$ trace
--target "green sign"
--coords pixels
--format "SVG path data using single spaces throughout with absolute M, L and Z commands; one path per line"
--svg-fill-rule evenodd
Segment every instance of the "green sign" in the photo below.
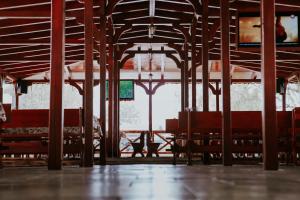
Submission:
M 134 81 L 130 80 L 121 80 L 120 83 L 120 89 L 119 94 L 120 100 L 134 100 Z M 108 81 L 106 81 L 106 99 L 108 99 L 109 91 L 108 89 L 109 87 Z

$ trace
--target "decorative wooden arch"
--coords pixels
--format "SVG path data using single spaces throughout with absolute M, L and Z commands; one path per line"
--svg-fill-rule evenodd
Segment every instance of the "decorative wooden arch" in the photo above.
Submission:
M 122 2 L 124 0 L 109 0 L 107 5 L 106 14 L 107 15 L 109 16 L 112 15 L 113 12 L 115 7 L 116 7 L 118 3 Z M 197 0 L 182 0 L 188 3 L 194 8 L 195 14 L 200 15 L 201 15 L 201 9 L 200 11 L 201 6 L 200 2 Z

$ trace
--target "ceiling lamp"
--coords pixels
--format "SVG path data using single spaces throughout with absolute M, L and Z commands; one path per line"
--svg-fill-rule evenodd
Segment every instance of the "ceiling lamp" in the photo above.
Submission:
M 152 23 L 149 27 L 148 34 L 149 32 L 149 36 L 148 36 L 151 40 L 153 38 L 156 30 L 156 28 Z

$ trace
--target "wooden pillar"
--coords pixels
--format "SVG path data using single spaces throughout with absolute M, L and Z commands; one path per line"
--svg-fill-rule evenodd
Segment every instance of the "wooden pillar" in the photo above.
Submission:
M 189 67 L 189 62 L 188 58 L 189 46 L 187 41 L 187 37 L 185 40 L 186 40 L 184 44 L 184 107 L 187 108 L 189 107 L 189 73 L 188 75 Z
M 229 0 L 224 0 L 220 1 L 221 17 L 221 51 L 222 73 L 222 97 L 223 101 L 222 118 L 222 132 L 223 152 L 222 150 L 223 158 L 223 166 L 232 166 L 232 141 L 231 118 L 231 109 L 230 88 L 231 84 L 230 65 L 230 28 L 229 5 Z
M 220 95 L 219 90 L 220 92 L 219 83 L 220 82 L 216 81 L 216 92 L 217 90 L 216 97 L 216 111 L 220 111 L 220 105 L 219 98 L 220 100 Z
M 3 74 L 0 74 L 0 103 L 2 106 L 3 102 L 3 90 L 4 76 Z M 2 169 L 3 168 L 2 163 L 2 155 L 0 155 L 0 169 Z M 2 121 L 1 119 L 0 122 L 0 126 L 2 122 Z
M 0 103 L 3 104 L 4 89 L 3 89 L 5 78 L 6 77 L 2 74 L 0 74 Z
M 264 170 L 278 170 L 278 161 L 277 138 L 277 131 L 276 108 L 276 63 L 275 30 L 275 0 L 265 0 L 261 2 L 261 13 L 262 35 L 262 73 L 263 95 L 262 127 L 263 129 L 263 152 Z
M 109 44 L 109 58 L 110 60 L 109 65 L 110 63 L 109 70 L 109 109 L 108 121 L 109 123 L 108 132 L 107 153 L 109 157 L 113 157 L 112 156 L 113 143 L 112 145 L 113 137 L 113 130 L 114 126 L 113 121 L 113 103 L 114 103 L 113 99 L 114 93 L 113 94 L 114 88 L 113 90 L 114 85 L 113 83 L 114 75 L 113 77 L 114 71 L 113 46 L 112 44 Z
M 282 111 L 286 111 L 286 98 L 287 90 L 288 80 L 285 80 L 284 85 L 284 91 L 282 95 Z
M 119 107 L 119 84 L 119 79 L 120 67 L 120 62 L 117 60 L 115 60 L 115 64 L 114 79 L 114 101 L 113 105 L 114 105 L 113 109 L 114 115 L 113 113 L 114 118 L 113 119 L 114 123 L 113 142 L 113 156 L 115 157 L 119 157 Z M 114 56 L 117 57 L 119 56 Z
M 203 109 L 204 113 L 209 111 L 209 73 L 208 69 L 209 59 L 209 41 L 208 36 L 209 32 L 208 25 L 208 0 L 202 0 L 202 81 L 203 101 Z M 209 161 L 209 153 L 204 153 L 203 156 L 203 163 L 208 165 Z M 209 140 L 205 139 L 204 141 L 204 145 L 209 145 Z
M 153 120 L 152 118 L 153 110 L 152 108 L 153 104 L 152 99 L 153 101 L 153 94 L 152 79 L 152 74 L 150 74 L 149 87 L 149 91 L 148 89 L 149 95 L 148 93 L 149 101 L 149 135 L 152 135 L 153 128 L 152 125 Z
M 118 105 L 117 109 L 118 113 L 117 118 L 117 122 L 118 126 L 117 127 L 118 143 L 118 149 L 117 154 L 118 152 L 118 157 L 122 156 L 121 155 L 120 148 L 120 76 L 121 64 L 119 60 L 118 64 L 119 68 L 118 66 L 118 83 L 117 81 L 118 90 L 117 88 L 118 93 L 117 91 L 118 96 L 117 101 Z
M 197 20 L 198 22 L 197 17 L 194 17 L 193 22 L 191 36 L 192 34 L 192 41 L 194 42 L 191 42 L 192 50 L 192 66 L 191 71 L 192 95 L 192 110 L 195 111 L 197 110 L 197 88 L 196 90 L 197 84 L 197 78 L 196 67 L 197 69 L 196 62 L 196 32 Z
M 48 170 L 59 170 L 62 168 L 63 148 L 63 129 L 64 123 L 63 100 L 64 69 L 65 31 L 65 0 L 52 0 L 51 9 L 51 54 L 50 69 L 51 73 L 50 88 L 50 101 L 49 124 L 49 139 L 48 162 Z
M 187 119 L 187 126 L 186 124 L 187 128 L 187 156 L 188 160 L 187 161 L 187 165 L 192 165 L 192 159 L 193 155 L 192 148 L 192 125 L 191 127 L 192 123 L 191 121 L 192 119 L 192 113 L 189 109 L 186 111 Z
M 106 131 L 106 43 L 107 45 L 106 36 L 106 23 L 107 19 L 105 15 L 105 11 L 106 1 L 101 1 L 100 10 L 101 10 L 100 17 L 100 28 L 101 26 L 100 35 L 100 50 L 99 48 L 100 56 L 100 123 L 103 135 L 100 142 L 100 165 L 106 165 L 106 159 L 107 155 L 106 148 L 106 136 L 107 138 Z
M 185 109 L 185 101 L 184 103 L 185 99 L 184 97 L 185 91 L 184 93 L 185 87 L 184 88 L 185 77 L 184 62 L 179 63 L 181 64 L 181 82 L 180 80 L 181 88 L 181 111 L 183 112 Z
M 116 130 L 116 156 L 119 157 L 120 157 L 120 120 L 119 122 L 120 116 L 120 84 L 120 61 L 118 61 L 117 69 L 116 80 L 116 101 L 117 105 L 116 108 L 116 112 L 117 116 L 115 120 L 116 120 L 116 125 L 117 123 Z
M 209 49 L 208 36 L 209 32 L 208 25 L 208 0 L 202 0 L 202 46 L 202 74 L 203 94 L 203 111 L 205 112 L 209 111 L 209 73 L 208 69 L 209 59 Z
M 85 81 L 83 81 L 82 84 L 82 95 L 81 93 L 82 97 L 82 108 L 84 108 L 85 104 L 84 90 L 85 88 Z
M 93 160 L 94 156 L 93 149 L 93 83 L 94 85 L 93 76 L 93 46 L 94 42 L 93 35 L 93 0 L 84 0 L 84 24 L 85 28 L 84 31 L 85 41 L 84 39 L 85 45 L 85 74 L 84 105 L 84 136 L 85 140 L 84 149 L 84 163 L 83 163 L 85 167 L 93 167 Z
M 15 109 L 18 110 L 19 110 L 19 95 L 17 87 L 17 83 L 14 83 L 14 87 L 15 99 L 14 98 L 15 104 Z
M 119 73 L 118 67 L 119 69 L 117 57 L 118 50 L 117 52 L 117 46 L 114 46 L 114 61 L 112 73 L 113 79 L 112 83 L 113 85 L 112 90 L 113 88 L 112 94 L 113 92 L 113 109 L 112 107 L 113 116 L 112 139 L 112 156 L 114 157 L 118 157 L 118 121 L 117 123 L 118 117 L 118 71 Z

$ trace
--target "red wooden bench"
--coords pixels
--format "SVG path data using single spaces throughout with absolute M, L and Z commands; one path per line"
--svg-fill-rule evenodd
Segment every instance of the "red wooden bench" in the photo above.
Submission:
M 7 147 L 7 149 L 1 150 L 0 154 L 5 155 L 18 155 L 31 154 L 35 155 L 40 154 L 48 154 L 48 132 L 49 114 L 49 110 L 43 109 L 38 109 L 36 110 L 12 110 L 10 116 L 10 120 L 1 123 L 1 130 L 0 137 L 2 142 L 2 146 Z M 64 114 L 64 127 L 71 127 L 78 130 L 78 133 L 74 133 L 64 130 L 64 141 L 63 150 L 64 154 L 81 154 L 82 150 L 82 109 L 65 109 Z M 42 129 L 35 133 L 29 133 L 24 129 L 31 129 L 35 130 Z M 10 130 L 14 130 L 13 133 L 6 133 L 5 131 Z
M 299 164 L 297 163 L 299 152 L 300 154 L 300 108 L 294 108 L 292 112 L 293 119 L 292 126 L 292 150 L 293 160 L 295 164 Z
M 172 150 L 174 155 L 174 162 L 176 162 L 176 154 L 182 153 L 186 153 L 190 160 L 193 153 L 208 153 L 218 155 L 220 156 L 222 152 L 222 119 L 221 112 L 190 112 L 190 116 L 188 116 L 188 112 L 179 112 L 179 120 L 175 119 L 166 120 L 166 131 L 174 134 L 174 145 Z M 232 111 L 232 146 L 233 156 L 260 154 L 262 153 L 262 116 L 260 111 Z M 277 112 L 278 129 L 277 133 L 274 133 L 278 139 L 278 152 L 283 152 L 290 155 L 291 149 L 291 138 L 292 116 L 292 112 Z M 209 141 L 208 145 L 204 145 L 204 139 L 210 140 Z M 181 139 L 181 145 L 177 144 Z

